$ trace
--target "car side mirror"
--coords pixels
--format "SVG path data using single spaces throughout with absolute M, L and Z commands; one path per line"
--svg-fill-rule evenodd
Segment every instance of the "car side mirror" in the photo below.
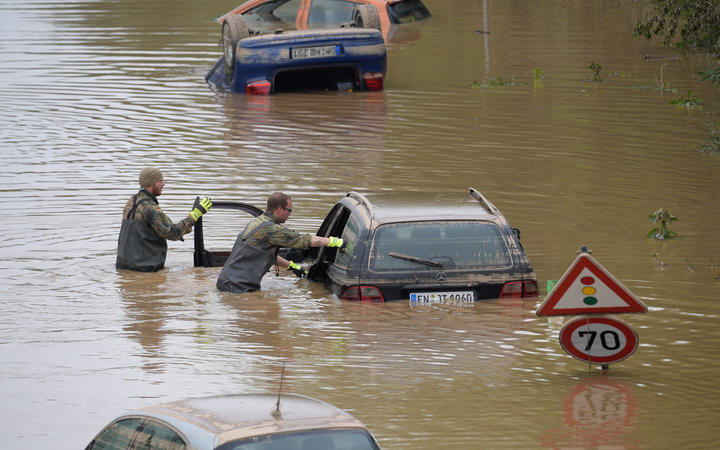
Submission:
M 513 234 L 515 235 L 518 240 L 520 240 L 520 230 L 517 228 L 513 227 L 512 230 Z

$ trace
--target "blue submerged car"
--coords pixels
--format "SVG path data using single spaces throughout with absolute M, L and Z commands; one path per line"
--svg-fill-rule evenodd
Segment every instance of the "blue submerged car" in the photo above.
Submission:
M 245 19 L 241 14 L 226 17 L 222 27 L 223 55 L 206 76 L 206 81 L 218 87 L 236 92 L 263 95 L 291 91 L 371 91 L 382 90 L 386 69 L 386 47 L 381 31 L 376 28 L 360 28 L 353 26 L 304 30 L 290 30 L 278 29 L 273 32 L 265 32 L 248 29 Z

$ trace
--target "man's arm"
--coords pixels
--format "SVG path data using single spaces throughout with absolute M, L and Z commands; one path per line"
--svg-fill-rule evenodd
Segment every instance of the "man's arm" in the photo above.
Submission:
M 150 207 L 145 211 L 147 220 L 150 225 L 157 234 L 164 239 L 173 240 L 177 240 L 184 241 L 183 236 L 191 231 L 195 222 L 193 218 L 189 215 L 175 225 L 167 215 L 166 215 L 158 205 L 149 205 Z
M 279 256 L 277 256 L 276 261 L 276 263 L 279 267 L 284 268 L 288 268 L 290 263 L 291 262 Z

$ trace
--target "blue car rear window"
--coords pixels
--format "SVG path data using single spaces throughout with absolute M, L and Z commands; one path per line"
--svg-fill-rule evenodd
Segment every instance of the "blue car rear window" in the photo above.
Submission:
M 375 234 L 370 257 L 370 269 L 376 271 L 413 270 L 436 270 L 440 263 L 444 269 L 487 269 L 508 267 L 512 265 L 512 257 L 501 230 L 493 223 L 475 221 L 449 222 L 421 222 L 384 225 L 378 228 Z M 409 260 L 413 258 L 436 264 L 435 265 Z M 411 257 L 404 259 L 403 255 Z

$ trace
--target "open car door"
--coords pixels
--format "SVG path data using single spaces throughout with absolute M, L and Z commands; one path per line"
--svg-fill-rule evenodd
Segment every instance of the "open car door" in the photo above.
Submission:
M 216 267 L 223 266 L 230 254 L 231 250 L 210 251 L 205 248 L 203 228 L 203 220 L 201 216 L 194 226 L 194 267 Z M 246 203 L 226 201 L 213 201 L 212 209 L 214 215 L 216 211 L 225 209 L 230 210 L 242 211 L 247 213 L 254 217 L 261 215 L 264 211 L 254 206 Z M 199 203 L 199 196 L 195 201 Z

